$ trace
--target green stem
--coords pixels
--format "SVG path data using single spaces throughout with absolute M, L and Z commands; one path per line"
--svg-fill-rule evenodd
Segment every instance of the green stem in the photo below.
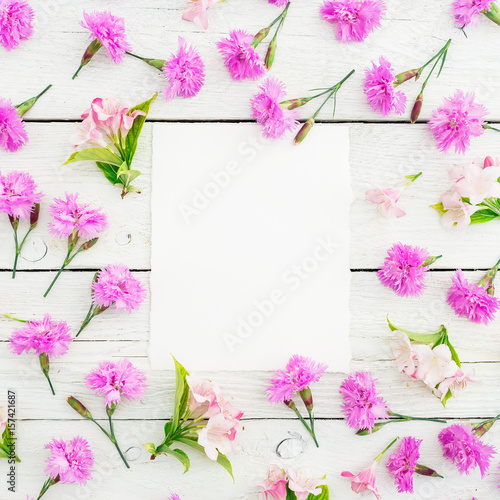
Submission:
M 12 279 L 15 279 L 17 266 L 18 259 L 20 251 L 19 249 L 18 240 L 17 228 L 12 230 L 14 230 L 15 251 L 15 258 L 14 262 L 13 267 Z
M 491 9 L 488 11 L 483 11 L 484 15 L 498 25 L 500 25 L 500 15 L 498 6 L 494 3 L 491 4 Z
M 141 60 L 144 61 L 147 59 L 143 57 L 141 57 L 130 52 L 126 51 L 125 53 L 131 56 Z
M 44 370 L 42 370 L 42 371 L 48 382 L 52 393 L 55 397 L 55 392 L 51 381 L 48 373 Z
M 396 437 L 382 452 L 377 455 L 374 460 L 378 462 L 380 462 L 380 461 L 385 453 L 399 438 L 400 437 Z
M 492 127 L 491 126 L 487 124 L 483 124 L 483 128 L 486 129 L 494 130 L 495 131 L 500 132 L 500 129 Z
M 75 337 L 75 338 L 79 336 L 79 335 L 83 330 L 90 322 L 94 315 L 94 305 L 92 302 L 91 305 L 86 317 L 85 318 L 78 332 Z
M 71 262 L 81 250 L 81 246 L 71 257 L 70 255 L 72 250 L 71 248 L 69 249 L 65 260 L 62 266 L 59 270 L 55 277 L 48 288 L 43 297 L 46 298 L 49 293 L 57 280 L 63 271 Z
M 314 417 L 312 412 L 308 410 L 310 423 L 311 424 L 310 429 L 311 427 L 311 434 L 315 443 L 317 447 L 318 448 L 319 448 L 319 444 L 316 437 L 314 423 Z
M 315 113 L 312 118 L 315 119 L 321 110 L 328 101 L 332 96 L 335 93 L 340 89 L 342 85 L 348 78 L 354 74 L 355 70 L 353 69 L 343 79 L 334 86 L 326 99 L 321 105 Z
M 23 323 L 27 323 L 29 321 L 25 320 L 19 319 L 9 314 L 5 313 L 1 314 L 8 319 L 10 319 L 19 322 Z
M 83 64 L 80 64 L 80 65 L 75 73 L 72 78 L 73 81 L 77 76 L 79 72 L 83 67 Z
M 112 419 L 111 415 L 108 415 L 109 422 L 110 426 L 111 440 L 112 442 L 115 446 L 121 458 L 128 469 L 130 469 L 130 467 L 119 446 L 116 439 L 113 426 Z
M 38 497 L 37 496 L 37 500 L 41 499 L 45 494 L 48 490 L 51 485 L 52 485 L 51 483 L 53 479 L 51 478 L 49 478 L 43 485 Z
M 451 45 L 451 40 L 452 39 L 448 40 L 444 47 L 428 61 L 421 67 L 421 72 L 431 63 L 437 58 L 441 58 L 441 57 L 445 51 L 446 52 L 449 47 L 450 43 Z
M 431 418 L 419 417 L 413 417 L 400 414 L 392 412 L 390 412 L 389 415 L 398 418 L 395 420 L 390 420 L 386 423 L 395 422 L 399 421 L 397 419 L 403 420 L 406 421 L 414 420 L 423 421 L 428 421 L 442 423 L 447 423 L 447 421 L 442 419 Z

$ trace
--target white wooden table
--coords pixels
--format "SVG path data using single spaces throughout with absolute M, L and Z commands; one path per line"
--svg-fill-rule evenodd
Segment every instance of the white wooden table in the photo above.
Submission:
M 361 44 L 343 45 L 336 40 L 331 26 L 319 19 L 320 0 L 294 0 L 281 36 L 273 74 L 286 81 L 291 98 L 301 96 L 310 88 L 331 86 L 355 67 L 356 73 L 339 93 L 336 121 L 348 123 L 351 137 L 351 170 L 355 202 L 352 209 L 352 273 L 351 312 L 352 370 L 371 370 L 380 382 L 380 388 L 394 411 L 413 415 L 478 420 L 500 413 L 498 322 L 486 328 L 455 317 L 444 301 L 453 269 L 465 268 L 467 277 L 476 279 L 500 257 L 500 226 L 495 222 L 471 228 L 464 236 L 441 227 L 437 213 L 429 208 L 448 187 L 447 168 L 455 161 L 480 160 L 488 155 L 500 156 L 500 137 L 490 130 L 474 142 L 465 159 L 437 152 L 425 122 L 434 108 L 457 88 L 474 92 L 490 111 L 489 122 L 500 122 L 498 43 L 500 28 L 485 19 L 479 27 L 467 30 L 468 39 L 454 25 L 449 13 L 451 0 L 387 0 L 388 12 L 380 29 Z M 0 462 L 0 498 L 25 499 L 27 493 L 35 497 L 44 481 L 45 443 L 55 436 L 68 438 L 80 433 L 89 439 L 96 455 L 96 477 L 83 488 L 59 485 L 46 495 L 46 499 L 164 499 L 174 491 L 186 500 L 253 500 L 270 463 L 296 467 L 309 466 L 319 475 L 326 474 L 334 499 L 355 498 L 348 480 L 340 477 L 341 470 L 360 472 L 395 435 L 423 438 L 420 461 L 446 475 L 445 480 L 416 477 L 414 499 L 488 499 L 496 496 L 500 477 L 497 457 L 488 476 L 481 480 L 478 472 L 463 477 L 443 459 L 436 439 L 442 424 L 425 423 L 394 424 L 369 437 L 356 437 L 342 421 L 338 388 L 343 376 L 330 374 L 313 388 L 320 448 L 316 449 L 291 411 L 267 403 L 264 390 L 270 373 L 206 373 L 234 396 L 236 406 L 246 411 L 238 454 L 231 457 L 237 482 L 233 484 L 224 470 L 204 457 L 193 456 L 192 470 L 184 476 L 179 462 L 162 457 L 151 463 L 141 443 L 161 440 L 164 422 L 170 417 L 173 403 L 174 373 L 148 371 L 148 302 L 137 313 L 99 316 L 72 346 L 68 355 L 52 363 L 52 378 L 58 394 L 52 398 L 35 357 L 11 355 L 6 348 L 13 323 L 0 319 L 0 407 L 7 403 L 7 388 L 17 391 L 17 450 L 23 461 L 18 467 L 17 493 L 8 493 L 5 478 L 7 464 Z M 54 196 L 78 190 L 84 199 L 103 206 L 109 215 L 110 227 L 96 247 L 77 258 L 45 301 L 41 296 L 65 256 L 65 242 L 48 235 L 46 209 L 31 240 L 48 247 L 46 255 L 35 263 L 21 258 L 17 280 L 10 280 L 13 257 L 12 233 L 6 216 L 0 218 L 0 310 L 27 317 L 48 312 L 77 328 L 89 306 L 89 283 L 95 270 L 109 263 L 124 262 L 147 283 L 150 264 L 151 123 L 145 126 L 134 164 L 144 174 L 136 181 L 142 195 L 129 194 L 124 201 L 93 165 L 81 163 L 59 168 L 71 151 L 69 140 L 76 121 L 95 96 L 111 96 L 140 103 L 162 88 L 162 77 L 143 63 L 130 57 L 116 67 L 102 50 L 73 82 L 71 78 L 88 43 L 87 33 L 79 25 L 83 10 L 108 9 L 125 18 L 128 36 L 137 54 L 165 59 L 176 46 L 179 33 L 198 47 L 208 69 L 206 84 L 198 98 L 167 103 L 157 98 L 148 121 L 235 121 L 249 121 L 249 99 L 256 89 L 256 82 L 231 82 L 214 45 L 231 28 L 245 28 L 255 33 L 279 12 L 265 0 L 228 0 L 211 8 L 207 33 L 180 19 L 185 0 L 31 0 L 37 14 L 35 36 L 10 53 L 0 49 L 0 95 L 19 103 L 51 83 L 55 86 L 26 116 L 30 144 L 15 154 L 0 153 L 1 172 L 29 169 L 45 194 L 44 209 Z M 445 408 L 422 385 L 414 385 L 396 371 L 389 344 L 391 336 L 384 319 L 387 313 L 396 324 L 426 331 L 445 323 L 463 363 L 476 368 L 478 382 Z M 450 37 L 454 39 L 442 77 L 429 83 L 419 124 L 409 125 L 407 116 L 382 118 L 371 111 L 361 90 L 363 70 L 378 55 L 386 55 L 399 72 L 415 67 L 429 59 Z M 148 373 L 148 391 L 141 402 L 122 405 L 116 415 L 117 431 L 124 449 L 130 448 L 131 470 L 126 470 L 112 446 L 92 424 L 81 419 L 64 401 L 69 394 L 82 398 L 94 413 L 104 415 L 103 404 L 84 387 L 83 376 L 100 360 L 127 357 Z M 429 273 L 427 290 L 419 299 L 403 300 L 379 284 L 374 271 L 383 260 L 386 249 L 396 241 L 427 246 L 433 255 L 444 254 Z M 386 221 L 364 199 L 364 191 L 376 184 L 386 187 L 398 185 L 403 176 L 423 171 L 424 175 L 404 194 L 402 205 L 409 215 L 398 221 Z M 275 454 L 276 445 L 291 433 L 301 433 L 307 445 L 303 453 L 293 459 L 283 460 Z M 397 494 L 388 472 L 381 466 L 377 484 L 384 499 L 411 497 Z M 499 423 L 485 437 L 486 441 L 500 446 Z M 420 90 L 413 82 L 405 90 L 411 103 Z M 325 108 L 319 119 L 329 121 L 331 112 Z M 307 118 L 315 110 L 307 106 L 302 117 Z

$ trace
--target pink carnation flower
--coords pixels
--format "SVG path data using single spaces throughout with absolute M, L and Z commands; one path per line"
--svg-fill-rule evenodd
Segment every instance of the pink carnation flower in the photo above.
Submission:
M 300 355 L 293 355 L 287 363 L 285 370 L 276 370 L 274 378 L 270 380 L 271 386 L 266 390 L 269 401 L 275 403 L 286 402 L 290 401 L 295 394 L 307 388 L 313 383 L 319 381 L 322 375 L 327 370 L 327 365 L 315 362 L 311 359 Z
M 453 96 L 444 99 L 443 105 L 433 111 L 429 124 L 431 130 L 436 140 L 438 149 L 446 154 L 453 146 L 456 153 L 464 153 L 469 149 L 471 137 L 476 137 L 481 136 L 484 132 L 484 118 L 488 113 L 487 109 L 481 104 L 474 102 L 474 93 L 465 93 L 458 89 Z
M 395 476 L 395 483 L 400 494 L 406 492 L 413 493 L 413 477 L 419 456 L 420 456 L 419 449 L 422 440 L 416 439 L 412 437 L 404 437 L 397 452 L 390 455 L 387 465 L 387 467 L 390 473 Z
M 252 116 L 257 122 L 263 126 L 263 135 L 269 138 L 281 138 L 286 132 L 294 130 L 297 127 L 299 115 L 295 109 L 291 110 L 280 106 L 280 102 L 284 100 L 286 93 L 285 85 L 281 81 L 274 77 L 269 77 L 259 88 L 260 91 L 251 98 Z
M 486 325 L 495 319 L 495 315 L 500 307 L 500 300 L 494 296 L 490 295 L 484 287 L 467 281 L 461 270 L 457 270 L 455 276 L 452 277 L 452 285 L 449 290 L 447 296 L 447 302 L 454 310 L 458 316 L 467 318 L 471 321 L 477 323 L 482 323 Z
M 474 25 L 479 22 L 479 16 L 484 10 L 489 11 L 493 0 L 454 0 L 452 9 L 455 20 L 458 26 L 462 27 L 470 24 Z
M 70 441 L 58 440 L 54 439 L 49 443 L 44 446 L 51 451 L 51 456 L 46 460 L 47 464 L 45 471 L 48 476 L 54 479 L 58 477 L 62 483 L 76 483 L 83 485 L 92 478 L 92 467 L 94 462 L 94 458 L 87 441 L 83 438 L 79 436 Z
M 376 386 L 376 381 L 369 372 L 356 372 L 345 379 L 342 383 L 339 391 L 343 397 L 342 411 L 346 416 L 346 422 L 348 426 L 357 430 L 366 429 L 372 429 L 377 419 L 387 419 L 389 410 L 387 404 L 377 391 Z
M 107 361 L 101 363 L 89 374 L 85 377 L 87 387 L 92 390 L 98 395 L 105 396 L 105 405 L 110 408 L 121 402 L 122 395 L 129 400 L 139 399 L 143 394 L 145 389 L 145 383 L 146 377 L 144 373 L 136 368 L 129 360 L 125 359 L 116 363 Z
M 17 48 L 21 40 L 28 39 L 33 33 L 33 27 L 32 23 L 34 15 L 34 11 L 26 0 L 0 0 L 0 44 L 4 46 L 8 51 Z
M 268 2 L 275 5 L 275 6 L 282 7 L 286 6 L 290 0 L 268 0 Z
M 99 12 L 94 11 L 90 13 L 83 12 L 84 21 L 79 22 L 82 27 L 87 29 L 91 32 L 90 39 L 98 39 L 107 50 L 114 63 L 118 64 L 122 62 L 125 52 L 133 49 L 127 41 L 125 32 L 124 19 L 113 15 L 109 11 Z
M 9 348 L 12 353 L 20 355 L 24 352 L 28 353 L 31 349 L 38 355 L 45 354 L 52 358 L 56 358 L 65 354 L 69 348 L 69 344 L 72 340 L 70 333 L 70 328 L 66 322 L 58 321 L 52 321 L 50 315 L 46 315 L 41 321 L 35 320 L 27 322 L 23 327 L 15 330 L 9 339 Z
M 342 477 L 347 477 L 351 478 L 351 488 L 353 492 L 359 493 L 368 490 L 372 492 L 378 500 L 382 499 L 381 498 L 375 485 L 376 479 L 376 472 L 379 461 L 374 461 L 370 467 L 355 475 L 347 471 L 343 471 L 341 474 Z
M 24 123 L 19 115 L 18 116 L 17 110 L 10 100 L 0 97 L 0 146 L 3 150 L 13 152 L 17 151 L 22 146 L 28 142 L 28 137 L 25 128 Z
M 29 173 L 13 171 L 4 176 L 0 173 L 0 212 L 4 212 L 15 219 L 29 219 L 30 214 L 33 210 L 35 204 L 39 203 L 43 195 L 41 192 L 37 192 L 37 186 Z
M 387 116 L 392 110 L 397 114 L 401 115 L 405 112 L 407 99 L 405 94 L 401 91 L 395 91 L 393 84 L 396 75 L 389 61 L 381 56 L 379 59 L 379 66 L 372 62 L 372 67 L 365 68 L 364 91 L 366 95 L 368 103 L 372 106 L 373 111 L 379 111 L 383 116 Z
M 181 18 L 186 21 L 193 22 L 197 26 L 206 30 L 208 27 L 208 17 L 206 12 L 211 5 L 213 0 L 188 0 L 187 5 Z
M 362 41 L 372 32 L 380 27 L 380 21 L 386 11 L 385 3 L 381 0 L 325 0 L 320 10 L 322 18 L 332 24 L 337 24 L 337 37 L 341 42 Z
M 440 431 L 438 439 L 442 447 L 444 457 L 456 465 L 461 474 L 468 474 L 478 466 L 482 477 L 488 472 L 491 460 L 496 451 L 494 447 L 483 443 L 479 438 L 474 435 L 470 424 L 454 424 Z
M 223 57 L 225 64 L 234 80 L 241 80 L 249 78 L 255 80 L 262 76 L 265 72 L 265 68 L 263 63 L 255 49 L 251 46 L 254 36 L 242 30 L 231 30 L 228 38 L 223 38 L 215 44 Z
M 74 233 L 88 241 L 94 238 L 107 227 L 107 216 L 99 210 L 89 208 L 89 205 L 77 203 L 78 194 L 70 194 L 66 193 L 66 199 L 55 199 L 53 204 L 49 208 L 49 212 L 53 219 L 49 225 L 49 229 L 51 233 L 61 238 L 68 237 Z
M 425 285 L 425 280 L 427 268 L 422 266 L 429 255 L 427 250 L 419 247 L 397 243 L 388 250 L 388 255 L 385 259 L 383 265 L 377 273 L 377 275 L 383 285 L 388 287 L 395 291 L 398 296 L 410 296 L 415 297 L 421 295 Z
M 195 48 L 187 45 L 186 41 L 182 37 L 178 37 L 179 47 L 178 52 L 165 62 L 163 69 L 163 73 L 169 83 L 163 90 L 164 97 L 168 101 L 177 96 L 188 98 L 193 97 L 198 94 L 202 87 L 205 79 L 204 64 L 199 54 Z
M 93 301 L 97 306 L 106 308 L 114 304 L 116 308 L 116 311 L 123 310 L 131 311 L 139 308 L 145 298 L 146 290 L 143 284 L 130 273 L 129 269 L 125 266 L 120 264 L 110 265 L 98 272 L 97 279 L 92 285 Z

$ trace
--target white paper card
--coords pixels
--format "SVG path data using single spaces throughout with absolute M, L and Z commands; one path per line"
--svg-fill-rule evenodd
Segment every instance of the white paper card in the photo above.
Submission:
M 257 124 L 165 124 L 153 125 L 152 230 L 152 302 L 149 356 L 153 369 L 172 369 L 171 353 L 190 370 L 273 370 L 283 367 L 291 354 L 300 354 L 328 364 L 329 371 L 348 372 L 351 357 L 349 338 L 349 216 L 351 201 L 348 128 L 331 124 L 316 124 L 301 146 L 294 146 L 291 138 L 271 141 L 264 139 Z

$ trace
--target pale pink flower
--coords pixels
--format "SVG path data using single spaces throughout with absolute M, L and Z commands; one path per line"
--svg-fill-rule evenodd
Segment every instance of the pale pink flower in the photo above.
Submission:
M 188 406 L 189 411 L 193 413 L 196 411 L 202 415 L 207 415 L 210 409 L 210 414 L 221 413 L 217 403 L 220 398 L 222 392 L 220 386 L 206 380 L 198 378 L 196 375 L 187 375 L 186 380 L 190 390 Z
M 465 93 L 458 89 L 453 96 L 444 99 L 443 104 L 433 112 L 429 122 L 429 126 L 436 140 L 438 149 L 446 154 L 454 146 L 455 152 L 464 154 L 469 149 L 471 137 L 476 137 L 481 136 L 484 132 L 484 117 L 488 114 L 488 110 L 481 104 L 475 102 L 475 98 L 474 93 Z
M 239 422 L 232 419 L 226 419 L 222 413 L 211 416 L 205 427 L 199 431 L 198 438 L 198 443 L 204 447 L 207 457 L 214 461 L 217 460 L 219 452 L 225 455 L 235 450 L 234 441 L 239 428 Z
M 16 108 L 10 100 L 0 97 L 0 148 L 6 151 L 14 152 L 27 143 L 28 143 L 28 136 L 26 132 L 24 123 L 18 113 Z
M 367 200 L 377 205 L 377 207 L 381 214 L 388 218 L 399 218 L 405 216 L 407 213 L 397 206 L 400 196 L 403 190 L 390 188 L 386 189 L 375 188 L 367 190 L 365 195 Z
M 90 13 L 83 12 L 84 21 L 79 22 L 81 26 L 89 30 L 91 33 L 89 38 L 94 39 L 98 39 L 107 50 L 114 63 L 118 64 L 122 62 L 125 52 L 133 49 L 126 38 L 124 22 L 123 18 L 112 15 L 109 11 L 99 12 L 94 11 Z
M 287 494 L 286 487 L 288 479 L 284 470 L 280 467 L 272 463 L 269 468 L 268 478 L 259 485 L 263 487 L 263 489 L 260 493 L 262 499 L 267 500 L 271 498 L 277 500 L 286 500 Z
M 23 172 L 13 171 L 4 176 L 0 172 L 0 213 L 6 213 L 15 219 L 21 218 L 27 220 L 30 216 L 33 211 L 34 205 L 39 203 L 43 195 L 41 192 L 37 192 L 37 186 L 29 173 Z
M 466 166 L 452 166 L 449 170 L 450 179 L 454 182 L 454 190 L 462 197 L 469 198 L 470 204 L 477 205 L 481 203 L 487 198 L 496 198 L 500 197 L 500 184 L 498 180 L 500 177 L 500 166 L 491 166 L 484 168 L 473 162 Z
M 84 438 L 78 436 L 70 441 L 58 440 L 54 439 L 49 443 L 44 446 L 51 451 L 51 456 L 46 460 L 47 464 L 45 471 L 48 476 L 54 479 L 59 478 L 61 483 L 76 483 L 83 485 L 92 478 L 92 470 L 94 459 L 88 443 Z
M 441 196 L 441 200 L 443 207 L 446 211 L 442 216 L 442 224 L 449 227 L 457 226 L 458 231 L 465 231 L 468 226 L 471 222 L 471 215 L 481 208 L 467 203 L 463 202 L 459 194 L 455 191 L 448 191 Z
M 197 26 L 206 30 L 208 27 L 208 16 L 206 11 L 208 10 L 212 3 L 212 0 L 188 0 L 187 5 L 181 18 L 186 21 L 193 22 Z
M 354 492 L 359 493 L 363 492 L 367 489 L 373 493 L 378 500 L 382 499 L 381 498 L 375 485 L 376 477 L 376 470 L 378 465 L 378 461 L 374 461 L 372 465 L 367 469 L 364 470 L 357 475 L 355 475 L 347 471 L 342 472 L 341 475 L 343 477 L 348 477 L 352 478 L 351 483 L 351 488 Z
M 90 116 L 87 116 L 83 121 L 79 123 L 77 127 L 77 132 L 73 136 L 71 140 L 75 147 L 78 147 L 86 144 L 99 147 L 107 147 L 107 142 L 105 141 L 103 136 Z
M 49 226 L 49 231 L 53 234 L 61 238 L 68 237 L 76 232 L 77 236 L 83 238 L 88 241 L 94 238 L 107 227 L 107 216 L 99 210 L 89 208 L 89 205 L 77 203 L 78 194 L 72 194 L 66 193 L 66 199 L 55 199 L 53 204 L 49 208 L 49 212 L 53 219 Z
M 408 336 L 403 332 L 396 330 L 394 333 L 396 337 L 395 341 L 391 342 L 391 346 L 396 359 L 396 363 L 399 371 L 410 377 L 414 375 L 416 368 L 415 360 L 416 354 Z
M 32 8 L 26 0 L 0 0 L 0 44 L 4 46 L 9 51 L 18 47 L 20 41 L 30 38 L 33 33 L 33 23 L 34 12 Z
M 179 36 L 178 39 L 179 47 L 177 53 L 175 53 L 166 61 L 162 71 L 165 77 L 169 82 L 162 92 L 167 102 L 177 96 L 188 98 L 196 96 L 200 91 L 204 83 L 205 77 L 204 64 L 198 52 L 193 46 L 189 46 L 183 38 Z
M 458 367 L 452 359 L 450 348 L 445 344 L 441 344 L 431 349 L 427 344 L 420 344 L 414 346 L 418 364 L 415 374 L 415 378 L 423 381 L 431 390 L 448 377 L 453 376 L 456 372 Z
M 473 378 L 472 378 L 475 374 L 475 370 L 473 369 L 466 373 L 463 372 L 461 368 L 458 368 L 454 375 L 445 379 L 440 383 L 438 387 L 434 392 L 442 401 L 448 392 L 450 390 L 453 397 L 455 397 L 461 392 L 466 389 L 468 383 L 474 382 Z
M 489 11 L 493 0 L 454 0 L 452 10 L 456 22 L 459 27 L 462 27 L 470 24 L 473 25 L 478 24 L 480 15 L 484 10 Z
M 243 30 L 231 30 L 228 38 L 223 38 L 216 43 L 217 48 L 223 57 L 225 64 L 234 80 L 252 79 L 255 80 L 262 76 L 265 72 L 265 67 L 258 53 L 252 46 L 254 36 Z
M 0 408 L 0 443 L 2 443 L 2 436 L 7 426 L 8 420 L 8 416 L 7 409 L 5 408 Z
M 145 383 L 146 377 L 144 373 L 138 369 L 126 358 L 118 362 L 114 362 L 106 361 L 101 363 L 87 375 L 85 379 L 88 388 L 94 391 L 98 395 L 105 396 L 105 405 L 110 408 L 120 403 L 123 395 L 127 400 L 134 400 L 142 397 L 145 390 Z
M 290 468 L 286 470 L 289 481 L 288 486 L 290 490 L 294 491 L 297 498 L 297 500 L 304 500 L 308 498 L 310 494 L 315 495 L 319 495 L 322 491 L 320 486 L 326 484 L 325 479 L 316 479 L 312 477 L 311 472 L 307 469 L 301 469 L 297 472 Z

